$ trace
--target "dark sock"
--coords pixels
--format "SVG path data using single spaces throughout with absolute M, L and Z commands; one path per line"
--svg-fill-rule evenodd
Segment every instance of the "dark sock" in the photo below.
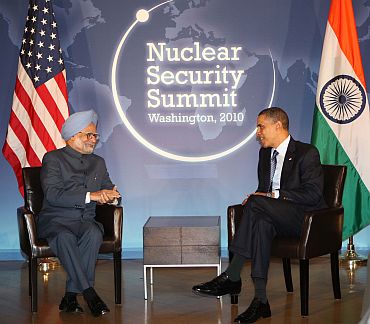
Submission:
M 259 299 L 263 304 L 267 303 L 266 286 L 267 281 L 263 278 L 252 278 L 254 284 L 255 292 L 255 298 Z
M 90 288 L 85 289 L 82 293 L 85 300 L 91 300 L 95 298 L 96 296 L 97 298 L 97 294 L 93 287 L 88 287 Z
M 238 254 L 234 254 L 230 264 L 226 270 L 225 271 L 231 281 L 239 281 L 240 279 L 240 274 L 246 260 L 246 258 Z

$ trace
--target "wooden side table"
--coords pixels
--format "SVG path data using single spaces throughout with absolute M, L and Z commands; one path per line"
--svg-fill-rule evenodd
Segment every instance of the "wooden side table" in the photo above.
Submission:
M 220 216 L 159 216 L 157 217 L 150 217 L 143 227 L 144 257 L 144 298 L 147 299 L 147 269 L 150 268 L 150 285 L 153 285 L 153 268 L 164 267 L 216 267 L 218 276 L 221 272 L 220 243 Z

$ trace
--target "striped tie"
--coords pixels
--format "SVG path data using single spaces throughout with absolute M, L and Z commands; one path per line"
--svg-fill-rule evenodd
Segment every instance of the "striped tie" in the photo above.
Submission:
M 269 192 L 273 191 L 272 190 L 272 185 L 274 174 L 276 169 L 277 161 L 277 155 L 279 154 L 277 150 L 274 150 L 271 158 L 271 162 L 270 177 L 270 181 Z

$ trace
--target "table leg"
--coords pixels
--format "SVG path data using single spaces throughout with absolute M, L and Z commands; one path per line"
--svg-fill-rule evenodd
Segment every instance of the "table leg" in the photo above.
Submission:
M 143 271 L 144 287 L 144 299 L 147 300 L 147 268 L 144 264 Z

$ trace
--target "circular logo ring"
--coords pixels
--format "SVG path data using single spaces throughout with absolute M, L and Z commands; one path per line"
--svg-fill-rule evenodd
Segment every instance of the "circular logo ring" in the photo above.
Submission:
M 148 10 L 140 9 L 136 15 L 136 19 L 127 30 L 121 39 L 115 53 L 112 66 L 111 74 L 112 92 L 117 111 L 120 116 L 122 121 L 131 134 L 143 145 L 155 153 L 167 158 L 179 161 L 188 162 L 202 162 L 214 160 L 228 155 L 242 147 L 245 144 L 255 135 L 256 131 L 255 128 L 249 135 L 236 145 L 228 149 L 218 153 L 210 155 L 198 156 L 187 156 L 175 154 L 164 150 L 154 145 L 144 138 L 132 125 L 128 119 L 121 105 L 117 89 L 117 83 L 116 78 L 117 72 L 118 60 L 124 44 L 129 34 L 138 22 L 146 22 L 149 18 L 149 13 L 157 8 L 170 2 L 173 0 L 169 0 L 159 4 Z M 271 106 L 274 96 L 276 79 L 274 62 L 271 53 L 270 54 L 273 72 L 273 89 L 270 100 L 268 107 Z
M 361 84 L 354 78 L 348 75 L 338 75 L 326 83 L 322 89 L 320 95 L 320 102 L 321 110 L 328 119 L 339 124 L 344 124 L 352 122 L 360 116 L 364 109 L 366 104 L 366 97 L 365 92 Z

